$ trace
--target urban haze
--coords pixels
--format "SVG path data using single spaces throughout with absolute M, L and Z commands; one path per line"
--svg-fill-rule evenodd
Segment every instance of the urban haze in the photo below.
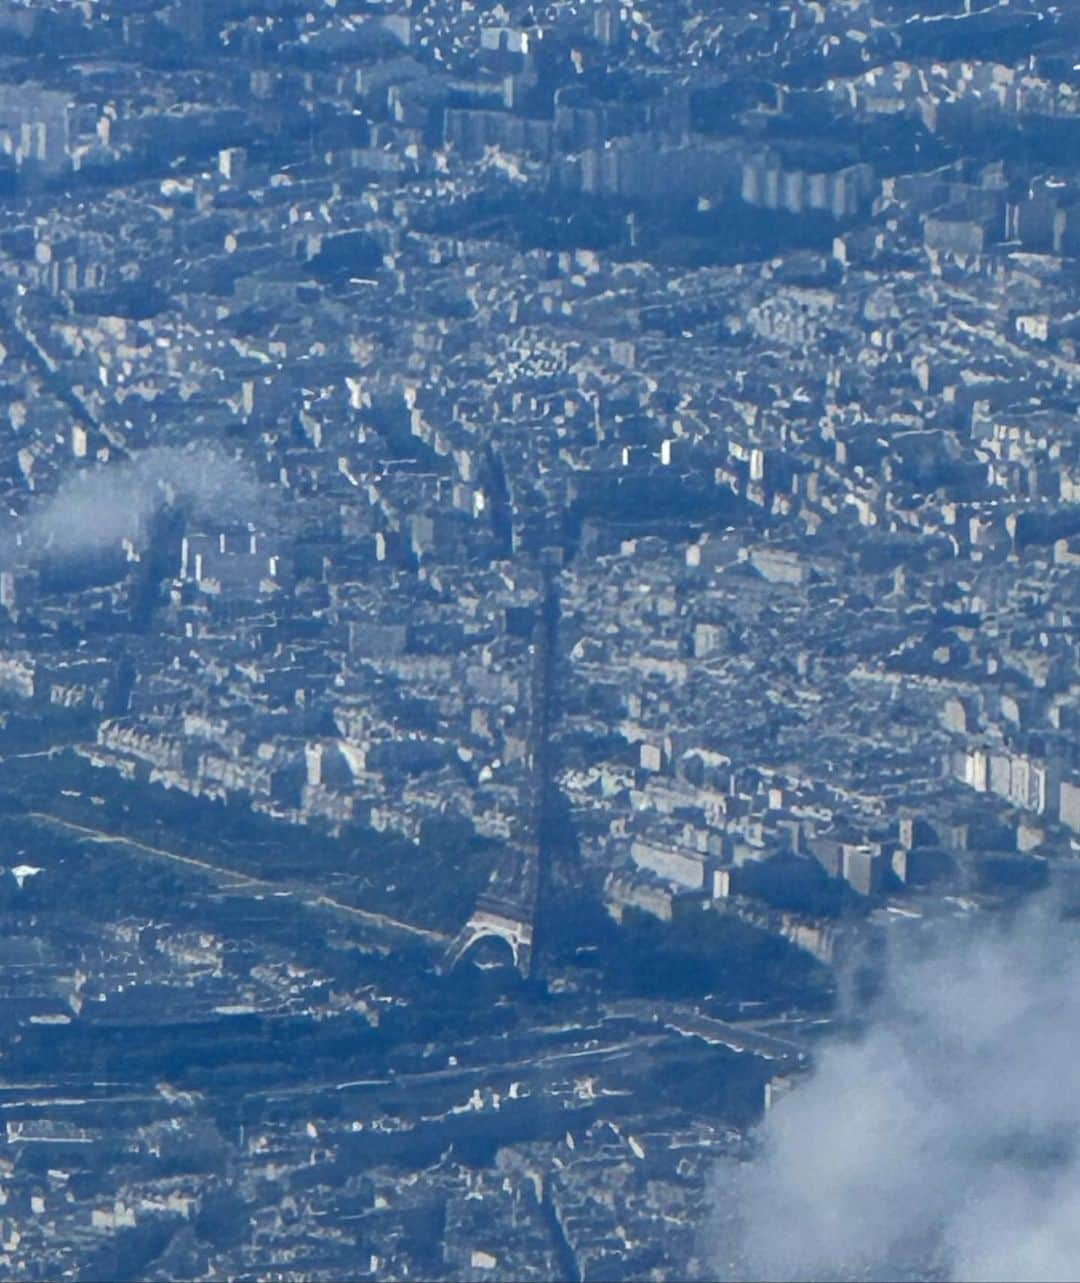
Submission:
M 1080 0 L 0 0 L 0 1277 L 14 1280 L 512 1283 L 708 1283 L 712 1280 L 1080 1280 Z

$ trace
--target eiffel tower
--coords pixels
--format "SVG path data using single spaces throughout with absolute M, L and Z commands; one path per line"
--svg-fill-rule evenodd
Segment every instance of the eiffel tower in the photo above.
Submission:
M 439 969 L 445 974 L 477 943 L 484 938 L 501 938 L 510 948 L 515 966 L 524 978 L 529 978 L 532 966 L 536 916 L 541 884 L 545 798 L 549 782 L 548 737 L 554 643 L 558 611 L 556 590 L 549 570 L 545 572 L 545 600 L 534 633 L 532 664 L 527 796 L 523 798 L 521 834 L 493 871 L 487 887 L 479 896 L 472 914 L 447 948 Z

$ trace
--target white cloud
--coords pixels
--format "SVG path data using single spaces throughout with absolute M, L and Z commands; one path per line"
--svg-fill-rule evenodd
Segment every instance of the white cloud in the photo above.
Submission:
M 779 1103 L 762 1124 L 760 1153 L 750 1164 L 723 1164 L 714 1177 L 709 1238 L 717 1274 L 725 1278 L 846 1279 L 1080 1280 L 1080 929 L 1043 902 L 1012 919 L 981 918 L 934 935 L 924 928 L 895 946 L 889 961 L 889 981 L 863 1037 L 823 1047 L 811 1078 Z
M 245 466 L 214 445 L 201 444 L 197 447 L 155 447 L 126 460 L 75 473 L 61 483 L 56 493 L 31 510 L 22 532 L 22 546 L 32 552 L 47 551 L 57 557 L 80 557 L 117 549 L 125 537 L 138 547 L 145 542 L 153 515 L 168 503 L 185 507 L 195 519 L 221 524 L 252 518 L 257 510 L 256 481 Z

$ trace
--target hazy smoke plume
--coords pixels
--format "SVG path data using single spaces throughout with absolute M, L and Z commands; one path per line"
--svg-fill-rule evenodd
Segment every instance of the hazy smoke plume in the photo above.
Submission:
M 776 1105 L 762 1125 L 762 1151 L 751 1163 L 723 1165 L 714 1178 L 710 1247 L 717 1275 L 726 1279 L 825 1280 L 871 1279 L 1080 1280 L 1080 928 L 1043 903 L 1013 920 L 974 920 L 931 942 L 922 931 L 894 949 L 887 988 L 862 1039 L 824 1046 L 811 1077 Z
M 31 510 L 19 533 L 22 550 L 32 556 L 43 552 L 56 557 L 89 557 L 118 547 L 123 539 L 130 539 L 138 547 L 145 543 L 154 515 L 167 506 L 184 508 L 196 522 L 209 520 L 218 525 L 254 519 L 257 511 L 256 481 L 248 469 L 216 446 L 199 443 L 198 447 L 161 447 L 150 449 L 128 460 L 103 465 L 73 474 L 50 496 Z

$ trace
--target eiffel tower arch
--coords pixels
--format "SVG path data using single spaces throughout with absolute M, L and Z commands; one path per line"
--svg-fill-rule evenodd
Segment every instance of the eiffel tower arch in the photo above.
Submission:
M 513 906 L 505 906 L 481 897 L 470 917 L 449 946 L 439 969 L 445 973 L 452 969 L 471 948 L 484 938 L 501 938 L 511 949 L 514 965 L 525 980 L 529 977 L 532 962 L 533 922 Z

